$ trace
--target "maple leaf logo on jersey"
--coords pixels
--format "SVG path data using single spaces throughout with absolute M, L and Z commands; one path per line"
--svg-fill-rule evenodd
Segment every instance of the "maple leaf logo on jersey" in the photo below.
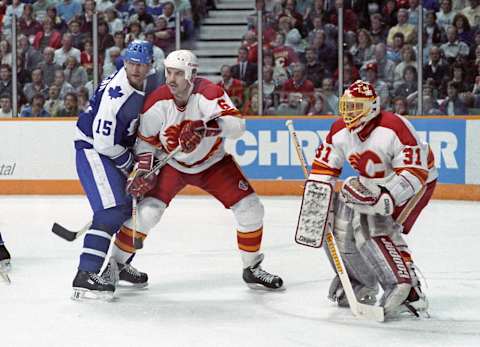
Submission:
M 122 97 L 125 94 L 121 92 L 121 87 L 119 86 L 114 87 L 116 88 L 111 87 L 109 88 L 108 93 L 112 100 L 113 99 L 114 99 Z

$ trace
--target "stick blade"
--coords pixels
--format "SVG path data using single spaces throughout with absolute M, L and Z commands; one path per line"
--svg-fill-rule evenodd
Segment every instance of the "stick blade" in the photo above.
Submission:
M 384 311 L 382 307 L 378 306 L 373 306 L 360 303 L 357 303 L 357 311 L 358 317 L 360 317 L 368 320 L 380 322 L 384 322 L 385 318 L 384 315 Z
M 51 230 L 52 230 L 53 233 L 62 238 L 68 241 L 74 241 L 77 237 L 77 232 L 73 232 L 65 228 L 57 223 L 54 223 Z

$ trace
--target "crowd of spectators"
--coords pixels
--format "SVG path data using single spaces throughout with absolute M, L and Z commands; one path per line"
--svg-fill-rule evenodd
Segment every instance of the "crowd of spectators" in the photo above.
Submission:
M 315 115 L 338 114 L 338 47 L 337 6 L 344 6 L 344 46 L 343 89 L 359 78 L 369 81 L 375 86 L 384 108 L 405 115 L 421 114 L 417 109 L 417 100 L 419 93 L 423 98 L 423 115 L 455 115 L 480 114 L 480 0 L 429 0 L 423 1 L 423 90 L 418 92 L 417 59 L 420 55 L 417 48 L 417 26 L 419 18 L 419 0 L 356 1 L 320 0 L 263 0 L 259 5 L 263 10 L 263 81 L 264 87 L 263 114 Z M 221 66 L 222 85 L 245 114 L 258 114 L 257 38 L 256 15 L 252 15 L 248 31 L 238 51 L 238 63 L 233 66 Z
M 194 29 L 208 10 L 211 0 L 87 0 L 14 0 L 8 1 L 0 0 L 0 117 L 12 117 L 12 74 L 17 73 L 17 104 L 19 117 L 53 117 L 76 116 L 88 107 L 88 101 L 93 92 L 93 47 L 92 24 L 94 11 L 98 13 L 99 78 L 103 78 L 114 72 L 117 67 L 115 63 L 130 41 L 138 38 L 148 40 L 154 44 L 155 69 L 163 69 L 163 58 L 174 48 L 175 38 L 175 16 L 181 14 L 181 33 L 184 44 L 194 39 Z M 15 38 L 17 47 L 16 71 L 13 71 L 12 52 L 11 43 Z M 16 17 L 16 37 L 12 38 L 12 18 Z
M 374 84 L 383 107 L 401 114 L 419 114 L 417 99 L 420 94 L 423 99 L 423 114 L 457 115 L 480 114 L 480 0 L 422 0 L 424 22 L 423 29 L 423 91 L 417 91 L 417 60 L 420 56 L 417 47 L 417 31 L 419 0 L 256 0 L 263 11 L 263 115 L 311 115 L 338 114 L 338 27 L 337 5 L 344 7 L 344 44 L 343 89 L 360 77 Z M 154 44 L 155 68 L 163 70 L 163 59 L 174 47 L 175 15 L 181 15 L 182 46 L 195 39 L 194 29 L 213 6 L 215 0 L 60 0 L 0 0 L 0 117 L 12 116 L 12 75 L 16 72 L 18 93 L 17 104 L 20 116 L 75 116 L 87 107 L 93 91 L 93 51 L 92 20 L 94 11 L 98 12 L 99 77 L 103 78 L 116 70 L 116 62 L 129 42 L 137 38 L 148 40 Z M 257 38 L 256 15 L 249 17 L 249 28 L 238 50 L 238 63 L 232 66 L 221 66 L 222 85 L 243 113 L 249 115 L 258 114 Z M 12 17 L 17 17 L 17 63 L 12 63 Z

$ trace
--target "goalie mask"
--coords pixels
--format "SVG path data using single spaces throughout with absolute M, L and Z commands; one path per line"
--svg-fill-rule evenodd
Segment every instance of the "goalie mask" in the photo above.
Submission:
M 339 111 L 342 116 L 347 129 L 352 133 L 356 133 L 362 130 L 366 124 L 380 113 L 380 100 L 374 88 L 370 83 L 359 80 L 357 80 L 345 91 L 339 102 Z

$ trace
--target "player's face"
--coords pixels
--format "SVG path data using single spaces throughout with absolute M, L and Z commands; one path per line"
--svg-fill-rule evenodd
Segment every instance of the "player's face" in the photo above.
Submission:
M 189 81 L 185 77 L 185 72 L 182 70 L 174 68 L 166 68 L 166 83 L 169 88 L 171 92 L 174 96 L 181 96 L 186 93 L 189 89 L 190 85 Z
M 137 89 L 142 90 L 143 88 L 143 83 L 147 75 L 151 68 L 151 64 L 140 64 L 130 61 L 126 61 L 124 63 L 129 83 Z

